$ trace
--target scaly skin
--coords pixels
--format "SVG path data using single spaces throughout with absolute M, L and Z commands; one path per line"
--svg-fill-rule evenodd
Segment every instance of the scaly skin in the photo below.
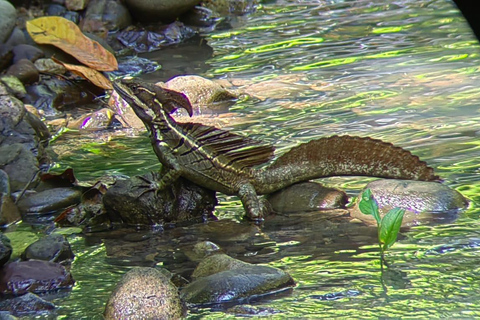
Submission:
M 345 136 L 334 136 L 311 141 L 293 148 L 268 166 L 260 169 L 255 166 L 265 163 L 273 157 L 274 148 L 270 146 L 262 146 L 258 142 L 223 130 L 194 123 L 180 124 L 175 122 L 169 114 L 179 107 L 185 108 L 191 116 L 192 109 L 188 100 L 183 94 L 134 80 L 122 80 L 114 82 L 114 88 L 123 99 L 127 101 L 150 132 L 152 146 L 159 160 L 167 171 L 158 183 L 158 188 L 164 188 L 181 176 L 203 187 L 230 195 L 236 195 L 240 198 L 249 218 L 259 221 L 267 214 L 266 206 L 258 198 L 257 194 L 268 194 L 299 182 L 324 177 L 347 175 L 370 176 L 388 178 L 430 181 L 438 180 L 432 169 L 409 152 L 392 144 L 369 138 Z

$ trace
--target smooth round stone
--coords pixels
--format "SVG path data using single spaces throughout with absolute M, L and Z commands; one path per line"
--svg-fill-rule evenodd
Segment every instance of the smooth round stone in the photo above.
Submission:
M 68 206 L 80 203 L 80 199 L 82 194 L 82 190 L 73 188 L 63 187 L 57 188 L 49 189 L 23 197 L 18 203 L 18 206 L 21 211 L 28 214 L 39 214 L 48 213 L 68 207 Z
M 39 79 L 39 72 L 31 61 L 27 59 L 21 59 L 14 64 L 8 68 L 7 73 L 8 75 L 12 75 L 18 78 L 22 83 L 27 84 L 37 82 Z
M 455 218 L 457 213 L 467 207 L 470 202 L 457 191 L 443 184 L 436 182 L 414 181 L 408 180 L 386 179 L 382 179 L 371 182 L 364 189 L 370 189 L 374 198 L 378 204 L 381 217 L 391 209 L 397 207 L 402 208 L 406 210 L 403 220 L 403 226 L 408 226 L 415 225 L 433 220 L 438 221 L 449 221 Z M 357 203 L 351 211 L 351 216 L 370 223 L 375 223 L 374 218 L 370 215 L 365 215 L 359 211 Z
M 192 276 L 195 280 L 181 289 L 181 297 L 188 303 L 196 305 L 214 304 L 245 300 L 255 296 L 267 295 L 279 291 L 286 290 L 296 284 L 290 275 L 284 271 L 280 269 L 268 266 L 250 264 L 230 257 L 224 254 L 214 254 L 205 258 L 197 267 Z
M 136 19 L 142 22 L 156 22 L 160 21 L 165 22 L 170 22 L 175 20 L 178 16 L 192 8 L 198 4 L 201 0 L 127 0 L 125 2 L 127 6 L 131 11 Z
M 0 43 L 4 42 L 8 39 L 14 28 L 16 23 L 16 16 L 17 18 L 15 7 L 8 1 L 0 0 Z
M 142 268 L 138 267 L 127 272 L 112 293 L 106 305 L 104 315 L 106 320 L 121 319 L 180 319 L 184 313 L 184 307 L 179 297 L 178 290 L 168 277 L 159 270 L 152 268 Z

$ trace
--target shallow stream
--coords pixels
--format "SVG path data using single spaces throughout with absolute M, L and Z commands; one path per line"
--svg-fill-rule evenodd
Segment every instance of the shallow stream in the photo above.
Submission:
M 402 235 L 386 257 L 392 265 L 384 276 L 387 292 L 382 288 L 375 229 L 330 219 L 317 212 L 273 219 L 260 228 L 239 220 L 243 210 L 237 198 L 221 196 L 216 212 L 221 221 L 169 230 L 158 233 L 148 232 L 137 239 L 120 235 L 69 236 L 76 257 L 72 269 L 76 284 L 70 295 L 55 301 L 60 307 L 57 313 L 59 319 L 99 319 L 109 295 L 121 275 L 134 265 L 162 265 L 174 272 L 187 276 L 195 266 L 187 257 L 190 245 L 202 240 L 210 240 L 220 245 L 230 255 L 248 262 L 266 264 L 287 270 L 298 283 L 294 289 L 277 297 L 251 302 L 260 308 L 269 308 L 272 318 L 339 318 L 357 319 L 380 318 L 426 319 L 439 318 L 480 318 L 480 238 L 479 203 L 480 113 L 480 46 L 465 21 L 450 0 L 417 0 L 387 1 L 371 0 L 341 1 L 337 0 L 301 1 L 278 0 L 265 2 L 256 13 L 238 20 L 232 29 L 217 31 L 205 35 L 206 43 L 213 49 L 211 55 L 196 54 L 198 47 L 190 45 L 146 55 L 162 63 L 171 56 L 177 58 L 175 68 L 166 62 L 163 69 L 145 77 L 162 81 L 173 73 L 195 73 L 209 78 L 226 79 L 237 85 L 253 84 L 259 98 L 240 102 L 232 108 L 231 121 L 227 128 L 274 144 L 279 154 L 298 144 L 315 138 L 337 134 L 369 136 L 389 141 L 410 150 L 434 167 L 447 185 L 461 191 L 473 204 L 453 222 L 427 226 L 417 226 Z M 159 168 L 145 134 L 140 137 L 117 137 L 95 146 L 82 146 L 62 157 L 60 165 L 73 167 L 79 179 L 93 179 L 106 173 L 133 175 Z M 364 177 L 323 179 L 327 185 L 341 188 L 354 196 L 369 180 Z M 200 309 L 190 313 L 188 319 L 223 319 L 236 317 L 220 310 Z M 20 226 L 19 231 L 29 232 L 27 226 Z

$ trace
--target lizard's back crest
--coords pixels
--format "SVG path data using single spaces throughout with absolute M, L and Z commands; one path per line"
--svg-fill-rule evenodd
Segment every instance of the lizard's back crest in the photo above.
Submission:
M 250 167 L 262 164 L 273 158 L 275 147 L 268 145 L 262 145 L 261 142 L 245 137 L 217 128 L 196 123 L 177 123 L 182 129 L 185 135 L 192 141 L 191 150 L 187 150 L 184 154 L 189 153 L 194 153 L 190 151 L 200 151 L 205 153 L 211 158 L 215 158 L 223 164 L 233 166 L 239 168 Z

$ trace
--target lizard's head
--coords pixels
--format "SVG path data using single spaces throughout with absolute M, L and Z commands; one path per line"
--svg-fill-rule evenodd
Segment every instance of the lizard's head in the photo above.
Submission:
M 141 120 L 151 122 L 156 116 L 160 116 L 166 112 L 170 113 L 174 112 L 177 108 L 185 108 L 191 117 L 193 110 L 191 104 L 184 94 L 175 91 L 162 88 L 153 84 L 147 83 L 131 78 L 126 78 L 120 80 L 114 81 L 113 84 L 115 91 L 130 105 Z

